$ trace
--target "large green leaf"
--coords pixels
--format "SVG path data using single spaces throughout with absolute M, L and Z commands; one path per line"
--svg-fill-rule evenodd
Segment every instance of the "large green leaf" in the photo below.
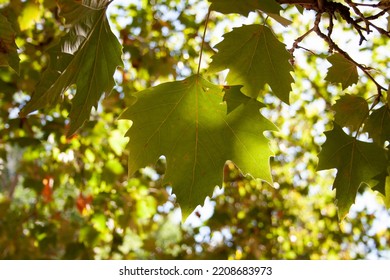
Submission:
M 344 133 L 341 127 L 334 123 L 334 129 L 325 133 L 327 138 L 319 155 L 319 159 L 318 170 L 337 168 L 338 171 L 332 188 L 336 189 L 336 203 L 338 207 L 339 216 L 342 220 L 348 212 L 350 207 L 354 202 L 358 189 L 363 182 L 369 182 L 375 176 L 381 173 L 386 167 L 387 163 L 384 150 L 374 143 L 368 143 L 360 141 Z
M 364 98 L 354 95 L 346 94 L 340 98 L 332 107 L 335 112 L 335 122 L 341 126 L 347 127 L 353 130 L 357 130 L 363 123 L 363 122 L 368 116 L 369 112 L 368 103 Z
M 340 54 L 337 53 L 327 58 L 327 59 L 332 65 L 328 70 L 327 76 L 324 78 L 328 81 L 332 83 L 341 83 L 343 90 L 352 85 L 357 83 L 358 79 L 357 66 Z
M 16 35 L 10 23 L 4 15 L 0 14 L 0 66 L 10 66 L 15 72 L 19 73 L 19 62 L 20 60 L 17 51 L 17 47 L 15 41 L 15 37 Z
M 380 108 L 372 112 L 366 122 L 364 127 L 364 131 L 368 132 L 371 138 L 380 145 L 383 145 L 385 141 L 390 141 L 390 110 L 388 106 L 389 105 L 385 105 Z
M 239 0 L 241 1 L 233 0 L 208 0 L 212 3 L 210 9 L 226 14 L 233 13 L 238 13 L 247 16 L 250 12 L 254 11 L 259 10 L 263 11 L 267 13 L 278 14 L 282 7 L 274 0 Z
M 196 74 L 184 80 L 166 83 L 142 91 L 137 94 L 138 101 L 124 112 L 121 118 L 132 120 L 133 124 L 127 134 L 130 138 L 128 146 L 129 152 L 129 171 L 130 175 L 140 168 L 156 162 L 160 156 L 166 156 L 167 166 L 164 182 L 171 185 L 183 212 L 184 217 L 190 213 L 197 205 L 202 204 L 207 195 L 211 195 L 215 186 L 222 184 L 223 166 L 227 160 L 232 160 L 243 172 L 272 183 L 269 164 L 269 159 L 272 154 L 268 145 L 268 141 L 262 133 L 266 130 L 274 130 L 275 126 L 261 115 L 259 111 L 263 104 L 241 94 L 238 86 L 229 88 L 225 97 L 226 102 L 222 102 L 223 96 L 223 88 L 212 84 Z M 227 114 L 227 107 L 230 102 L 234 103 Z
M 67 35 L 61 40 L 61 44 L 51 49 L 50 54 L 51 60 L 48 68 L 43 75 L 30 101 L 23 109 L 21 114 L 25 115 L 33 111 L 58 102 L 66 90 L 75 83 L 77 91 L 72 101 L 72 108 L 70 114 L 71 122 L 68 135 L 74 134 L 89 118 L 92 107 L 96 107 L 101 95 L 110 93 L 114 85 L 113 75 L 117 66 L 122 65 L 121 54 L 121 45 L 111 30 L 106 15 L 108 1 L 102 1 L 86 0 L 82 1 L 60 0 L 61 14 L 72 27 Z
M 291 57 L 290 53 L 285 49 L 285 45 L 277 40 L 270 29 L 262 25 L 245 25 L 241 27 L 233 29 L 233 31 L 224 35 L 224 40 L 215 47 L 220 51 L 213 56 L 209 71 L 214 72 L 229 69 L 227 78 L 227 82 L 232 85 L 243 85 L 242 92 L 246 95 L 255 99 L 266 84 L 270 85 L 273 93 L 283 101 L 289 104 L 289 95 L 293 79 L 290 73 L 293 69 L 289 61 Z

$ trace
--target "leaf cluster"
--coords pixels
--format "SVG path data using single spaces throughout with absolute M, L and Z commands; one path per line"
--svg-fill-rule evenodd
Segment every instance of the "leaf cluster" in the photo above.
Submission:
M 374 48 L 386 44 L 389 32 L 374 21 L 385 16 L 374 4 L 364 14 L 359 4 L 349 1 L 342 3 L 329 2 L 321 8 L 315 0 L 300 8 L 303 15 L 290 6 L 281 6 L 282 1 L 228 0 L 199 1 L 210 8 L 202 20 L 190 5 L 174 0 L 133 3 L 116 6 L 114 14 L 108 12 L 116 1 L 6 1 L 0 10 L 0 136 L 1 221 L 0 242 L 4 258 L 201 258 L 206 255 L 218 258 L 322 258 L 342 252 L 343 258 L 353 258 L 352 239 L 367 242 L 362 233 L 357 237 L 338 234 L 336 208 L 328 202 L 331 196 L 325 190 L 327 185 L 333 184 L 339 220 L 344 219 L 364 185 L 383 195 L 386 207 L 390 205 L 390 169 L 388 146 L 390 139 L 390 93 L 379 81 L 388 79 L 386 69 L 381 64 L 370 66 L 360 63 L 336 39 L 336 30 L 342 33 L 345 23 L 373 55 L 375 62 L 382 58 Z M 186 229 L 172 222 L 171 213 L 180 207 L 184 219 L 207 197 L 215 201 L 214 218 L 197 227 Z M 226 20 L 237 19 L 237 15 L 254 18 L 254 22 L 226 30 L 218 44 L 211 44 L 207 33 Z M 316 170 L 338 169 L 335 177 L 318 182 Z M 315 206 L 320 197 L 311 196 L 308 186 L 324 185 L 322 202 Z M 323 41 L 326 50 L 321 53 L 307 43 L 314 37 Z M 379 249 L 388 236 L 384 234 L 370 237 Z M 313 65 L 308 72 L 302 71 L 300 53 L 302 49 L 307 64 Z M 318 227 L 312 226 L 310 217 L 303 214 L 303 209 L 322 221 Z M 316 62 L 325 58 L 329 64 L 326 71 L 318 71 Z M 306 25 L 297 26 L 308 12 L 313 12 L 313 20 Z M 297 30 L 288 49 L 287 30 Z M 6 244 L 7 236 L 28 236 Z M 220 195 L 213 195 L 216 186 L 225 187 Z M 130 21 L 118 20 L 118 14 L 122 12 Z

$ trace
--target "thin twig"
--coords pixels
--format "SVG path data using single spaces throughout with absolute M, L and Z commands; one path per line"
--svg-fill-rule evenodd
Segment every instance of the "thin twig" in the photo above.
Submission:
M 366 34 L 370 33 L 370 23 L 365 17 L 363 14 L 358 8 L 355 3 L 349 0 L 345 0 L 345 1 L 354 11 L 365 23 L 366 25 L 365 31 L 368 33 Z
M 314 31 L 314 27 L 313 27 L 305 33 L 296 39 L 295 40 L 292 46 L 288 51 L 289 51 L 292 57 L 292 65 L 294 61 L 294 53 L 296 49 L 303 49 L 313 54 L 315 53 L 306 48 L 299 46 L 299 42 L 300 44 L 308 35 Z
M 201 48 L 200 53 L 198 65 L 197 74 L 198 76 L 200 72 L 200 68 L 202 59 L 204 45 L 206 33 L 209 19 L 211 11 L 209 8 L 207 15 L 206 16 L 204 30 L 202 38 Z
M 374 15 L 365 17 L 366 20 L 374 20 L 379 18 L 385 14 L 389 11 L 390 11 L 390 8 L 387 8 L 378 13 Z M 362 21 L 365 19 L 359 18 L 361 19 L 356 19 L 355 22 L 357 22 L 357 23 Z
M 358 5 L 350 0 L 345 0 L 345 2 L 349 5 L 360 18 L 353 21 L 357 24 L 355 25 L 361 27 L 356 23 L 363 22 L 366 24 L 365 32 L 366 31 L 368 35 L 371 32 L 370 27 L 372 27 L 377 30 L 380 34 L 390 37 L 390 36 L 389 32 L 371 22 L 381 16 L 383 16 L 388 10 L 389 12 L 390 8 L 385 9 L 379 13 L 373 16 L 367 16 L 369 17 L 364 16 L 362 12 L 357 8 Z M 378 4 L 368 5 L 370 4 L 366 5 L 367 6 L 374 7 L 372 8 L 378 7 Z
M 328 33 L 328 37 L 331 37 L 333 30 L 334 25 L 333 20 L 333 16 L 332 14 L 328 15 L 330 16 L 329 20 Z

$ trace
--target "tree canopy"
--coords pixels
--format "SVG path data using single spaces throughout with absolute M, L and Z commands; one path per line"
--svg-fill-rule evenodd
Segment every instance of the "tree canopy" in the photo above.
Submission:
M 390 1 L 264 0 L 164 0 L 160 1 L 56 0 L 0 1 L 0 259 L 160 259 L 169 258 L 192 259 L 209 258 L 250 259 L 340 259 L 385 257 L 389 255 L 390 164 L 389 160 L 390 122 L 390 97 L 387 49 L 389 45 Z

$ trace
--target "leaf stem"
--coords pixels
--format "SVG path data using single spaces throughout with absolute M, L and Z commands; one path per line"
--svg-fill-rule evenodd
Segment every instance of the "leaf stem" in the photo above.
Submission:
M 211 11 L 209 8 L 207 15 L 206 16 L 204 30 L 202 38 L 201 47 L 199 58 L 197 73 L 198 76 L 200 72 L 200 68 L 202 59 L 204 45 L 206 33 L 209 19 Z

